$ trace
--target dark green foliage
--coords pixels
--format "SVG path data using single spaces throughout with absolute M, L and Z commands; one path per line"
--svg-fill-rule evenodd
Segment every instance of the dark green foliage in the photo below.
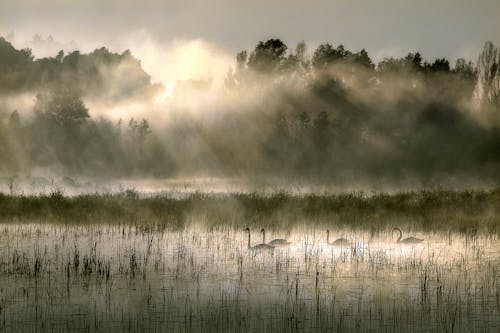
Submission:
M 13 91 L 19 90 L 30 84 L 30 72 L 33 61 L 33 56 L 30 49 L 17 50 L 7 41 L 4 38 L 0 37 L 0 93 L 10 90 Z
M 89 116 L 88 110 L 81 99 L 75 93 L 67 92 L 57 93 L 46 96 L 41 94 L 37 95 L 37 99 L 35 107 L 35 112 L 37 116 L 42 117 L 49 121 L 61 126 L 69 126 L 71 127 L 80 124 L 86 120 Z
M 422 64 L 422 55 L 418 52 L 410 53 L 403 58 L 397 58 L 399 59 L 391 58 L 386 58 L 379 63 L 377 68 L 380 73 L 399 73 L 414 74 L 424 70 L 425 68 L 424 64 Z
M 139 61 L 127 50 L 121 54 L 113 53 L 103 47 L 88 54 L 81 54 L 78 50 L 66 55 L 61 51 L 53 58 L 34 59 L 29 49 L 17 50 L 8 42 L 0 37 L 0 94 L 12 94 L 34 90 L 38 91 L 70 89 L 84 96 L 103 97 L 112 100 L 126 99 L 143 95 L 151 96 L 159 91 L 159 87 L 151 84 L 149 75 L 144 72 Z
M 432 64 L 428 64 L 426 67 L 431 71 L 436 72 L 448 72 L 450 71 L 450 67 L 449 62 L 447 59 L 443 58 L 437 58 Z
M 405 58 L 405 60 L 408 65 L 413 67 L 413 69 L 418 70 L 422 69 L 422 57 L 419 52 L 414 52 L 416 53 L 409 53 Z
M 254 51 L 250 55 L 248 59 L 248 68 L 254 71 L 268 74 L 278 70 L 280 65 L 284 59 L 287 47 L 281 40 L 277 39 L 271 39 L 265 42 L 259 42 Z M 243 54 L 240 53 L 240 60 L 243 60 Z
M 321 70 L 330 65 L 335 63 L 335 62 L 339 61 L 350 54 L 350 52 L 344 49 L 343 44 L 335 48 L 328 43 L 322 44 L 315 50 L 312 60 L 313 67 L 317 70 Z
M 365 69 L 369 69 L 373 70 L 375 67 L 366 50 L 363 49 L 358 53 L 353 54 L 351 58 L 351 62 L 356 65 L 358 65 L 365 68 Z

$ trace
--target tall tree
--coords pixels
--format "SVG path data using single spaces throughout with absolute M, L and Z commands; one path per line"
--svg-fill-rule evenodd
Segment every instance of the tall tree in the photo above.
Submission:
M 487 42 L 484 47 L 479 57 L 477 64 L 478 78 L 476 86 L 474 90 L 474 100 L 477 107 L 481 107 L 487 104 L 494 105 L 500 102 L 500 50 L 491 42 Z
M 321 70 L 338 61 L 350 54 L 350 52 L 345 50 L 343 45 L 339 45 L 336 49 L 330 43 L 326 43 L 318 46 L 313 55 L 312 60 L 312 64 L 315 70 Z
M 46 94 L 38 94 L 35 107 L 35 112 L 61 126 L 71 126 L 80 124 L 90 117 L 87 108 L 81 99 L 76 93 L 67 91 L 68 92 L 61 92 Z
M 260 41 L 254 50 L 250 55 L 248 59 L 248 68 L 256 72 L 261 73 L 270 73 L 274 72 L 279 69 L 280 65 L 284 59 L 287 50 L 287 46 L 279 39 L 270 39 L 265 42 Z

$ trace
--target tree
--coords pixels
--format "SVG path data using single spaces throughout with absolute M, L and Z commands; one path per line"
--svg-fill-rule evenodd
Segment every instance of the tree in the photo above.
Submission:
M 476 78 L 477 73 L 472 62 L 470 61 L 467 62 L 464 58 L 461 58 L 457 59 L 456 64 L 453 70 L 453 72 L 461 75 L 466 79 L 467 79 L 471 80 Z
M 9 189 L 9 193 L 11 196 L 14 195 L 16 184 L 16 182 L 17 176 L 11 176 L 7 178 L 7 184 Z
M 484 47 L 479 57 L 477 64 L 477 72 L 478 78 L 476 86 L 474 90 L 474 99 L 475 103 L 478 108 L 486 104 L 494 105 L 495 104 L 500 103 L 500 50 L 491 42 L 487 42 Z
M 79 62 L 81 58 L 81 54 L 80 51 L 76 50 L 65 56 L 62 60 L 63 65 L 64 65 L 69 68 L 76 69 L 78 66 Z
M 248 68 L 256 72 L 261 73 L 270 73 L 274 72 L 278 70 L 280 65 L 285 58 L 285 54 L 287 50 L 287 46 L 279 39 L 270 39 L 265 42 L 260 41 L 254 50 L 250 55 L 248 59 Z
M 367 69 L 372 70 L 376 67 L 375 66 L 369 56 L 365 49 L 362 49 L 360 52 L 356 53 L 351 56 L 353 65 L 354 64 L 359 65 L 366 68 Z
M 422 65 L 422 58 L 419 52 L 409 53 L 403 58 L 394 58 L 392 57 L 383 59 L 377 66 L 377 70 L 382 73 L 404 73 L 417 72 L 421 71 L 424 67 Z
M 413 70 L 417 70 L 418 71 L 422 69 L 422 58 L 420 53 L 418 52 L 414 52 L 416 53 L 409 53 L 405 58 L 405 66 Z
M 236 55 L 236 59 L 237 63 L 236 70 L 237 72 L 241 72 L 245 70 L 248 57 L 247 52 L 246 50 L 243 50 Z
M 381 73 L 395 73 L 402 72 L 404 67 L 404 64 L 402 60 L 397 58 L 389 57 L 390 58 L 385 58 L 377 64 L 377 71 Z
M 32 82 L 29 82 L 30 75 L 29 75 L 33 62 L 34 58 L 30 49 L 17 50 L 6 40 L 0 37 L 0 91 L 15 91 L 24 88 Z
M 35 106 L 35 112 L 47 119 L 57 124 L 66 127 L 81 124 L 89 117 L 88 109 L 87 108 L 77 93 L 66 91 L 68 92 L 60 92 L 48 94 L 49 95 L 38 94 Z
M 10 72 L 23 70 L 25 66 L 31 64 L 34 58 L 32 54 L 31 49 L 27 49 L 17 50 L 8 41 L 1 37 L 0 38 L 0 74 L 6 74 Z
M 152 132 L 149 125 L 148 121 L 145 119 L 140 120 L 142 121 L 138 121 L 133 118 L 131 118 L 129 122 L 129 129 L 131 133 L 133 140 L 138 143 L 138 144 L 141 148 L 147 138 Z
M 306 53 L 307 51 L 307 47 L 304 41 L 302 41 L 297 44 L 293 53 L 291 53 L 283 59 L 280 66 L 280 70 L 284 73 L 291 74 L 297 74 L 301 77 L 304 78 L 307 73 L 308 73 L 310 65 L 310 61 L 307 57 Z
M 312 63 L 315 70 L 321 70 L 338 61 L 350 54 L 350 52 L 345 50 L 343 45 L 339 45 L 337 48 L 333 48 L 333 46 L 328 43 L 324 44 L 320 44 L 313 54 Z
M 64 51 L 62 50 L 60 50 L 57 55 L 55 59 L 58 63 L 61 63 L 64 57 Z
M 306 55 L 307 51 L 307 46 L 305 42 L 303 40 L 296 45 L 295 52 L 295 54 L 298 60 L 302 63 L 307 63 Z
M 432 72 L 450 72 L 450 66 L 449 61 L 445 58 L 438 58 L 431 64 L 426 64 L 427 69 L 431 71 Z

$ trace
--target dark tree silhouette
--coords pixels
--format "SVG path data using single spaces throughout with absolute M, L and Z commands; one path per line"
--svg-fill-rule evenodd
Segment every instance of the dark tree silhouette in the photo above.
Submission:
M 420 53 L 418 52 L 414 52 L 416 53 L 409 53 L 405 58 L 405 66 L 407 66 L 412 70 L 420 71 L 423 67 L 422 66 L 422 58 Z
M 428 64 L 427 67 L 431 72 L 450 72 L 450 65 L 448 60 L 444 58 L 437 58 L 432 64 Z
M 280 66 L 285 57 L 287 47 L 281 40 L 277 39 L 271 39 L 265 42 L 259 42 L 254 51 L 253 50 L 248 59 L 248 68 L 256 72 L 261 73 L 270 73 L 274 72 L 279 69 Z
M 353 64 L 361 66 L 369 70 L 373 70 L 375 67 L 367 52 L 363 49 L 361 51 L 352 55 L 352 62 Z
M 385 58 L 378 64 L 377 69 L 380 73 L 413 73 L 422 71 L 424 69 L 424 65 L 422 63 L 422 58 L 419 52 L 409 53 L 403 58 Z
M 319 45 L 317 49 L 316 49 L 312 58 L 312 63 L 313 67 L 317 70 L 322 70 L 334 63 L 342 59 L 351 53 L 344 49 L 343 45 L 339 45 L 337 48 L 333 48 L 333 46 L 328 43 Z

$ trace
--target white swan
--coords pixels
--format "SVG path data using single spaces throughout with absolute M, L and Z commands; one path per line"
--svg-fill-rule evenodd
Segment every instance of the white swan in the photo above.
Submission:
M 425 240 L 414 237 L 409 237 L 404 239 L 400 239 L 402 238 L 402 231 L 397 227 L 395 227 L 392 232 L 397 231 L 399 232 L 399 238 L 397 239 L 397 243 L 408 244 L 416 244 L 421 242 Z
M 350 245 L 350 242 L 345 238 L 339 238 L 332 242 L 329 241 L 330 233 L 329 229 L 328 231 L 327 229 L 327 244 L 331 246 L 345 246 Z
M 274 247 L 285 247 L 290 245 L 292 243 L 284 239 L 274 239 L 267 244 Z M 265 229 L 263 228 L 262 227 L 261 232 L 263 235 L 263 244 L 265 244 Z
M 244 231 L 248 232 L 248 249 L 252 251 L 253 252 L 264 252 L 262 251 L 268 252 L 272 252 L 274 249 L 274 247 L 263 243 L 262 244 L 258 244 L 252 247 L 250 244 L 250 230 L 248 227 L 244 229 L 246 230 Z

